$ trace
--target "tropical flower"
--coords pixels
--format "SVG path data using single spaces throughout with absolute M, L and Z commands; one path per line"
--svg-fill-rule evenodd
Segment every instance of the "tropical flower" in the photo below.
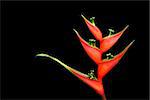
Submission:
M 127 51 L 132 44 L 133 44 L 134 40 L 126 47 L 123 51 L 116 55 L 115 56 L 110 53 L 106 54 L 107 58 L 106 59 L 102 59 L 102 57 L 103 53 L 107 52 L 118 40 L 129 26 L 128 24 L 124 29 L 117 33 L 116 34 L 112 34 L 112 32 L 114 33 L 114 30 L 110 29 L 109 28 L 110 33 L 108 36 L 104 37 L 102 37 L 102 33 L 99 28 L 95 25 L 94 21 L 95 17 L 90 18 L 91 22 L 88 20 L 82 15 L 81 15 L 90 31 L 93 34 L 96 39 L 96 40 L 92 39 L 89 39 L 89 42 L 86 42 L 79 34 L 75 29 L 73 29 L 79 39 L 81 43 L 81 44 L 88 55 L 97 65 L 98 69 L 97 71 L 97 75 L 95 77 L 94 72 L 94 70 L 91 70 L 91 72 L 87 74 L 81 72 L 65 64 L 61 61 L 58 59 L 47 54 L 43 54 L 43 53 L 35 55 L 38 56 L 43 57 L 47 57 L 55 61 L 61 65 L 81 80 L 92 88 L 100 95 L 101 95 L 103 100 L 106 100 L 103 84 L 102 80 L 107 73 L 110 72 L 111 69 L 115 67 L 115 66 L 121 59 Z M 100 46 L 98 47 L 97 48 L 95 43 L 96 41 L 97 39 L 100 43 Z

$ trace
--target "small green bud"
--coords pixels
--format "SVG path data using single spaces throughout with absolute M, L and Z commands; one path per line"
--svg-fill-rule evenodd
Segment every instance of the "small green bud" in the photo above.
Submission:
M 94 70 L 90 70 L 90 73 L 87 74 L 90 79 L 97 80 L 96 76 L 94 74 Z
M 94 23 L 95 17 L 91 17 L 90 20 L 93 25 L 95 25 L 95 21 Z
M 110 53 L 106 54 L 107 58 L 105 59 L 109 59 L 107 60 L 114 58 L 114 56 Z
M 116 32 L 112 29 L 108 29 L 109 31 L 109 35 L 112 35 L 112 33 Z
M 95 47 L 96 45 L 96 40 L 94 39 L 89 39 L 89 42 L 88 42 L 91 46 Z

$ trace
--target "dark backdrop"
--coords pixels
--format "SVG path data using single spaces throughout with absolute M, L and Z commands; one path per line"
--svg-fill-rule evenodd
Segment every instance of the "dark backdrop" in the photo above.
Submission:
M 112 99 L 127 98 L 144 99 L 148 98 L 148 57 L 149 53 L 148 46 L 148 35 L 148 17 L 149 19 L 148 12 L 148 2 L 100 2 L 95 2 L 2 2 L 2 72 L 2 97 L 5 98 L 101 98 L 95 91 L 71 74 L 65 69 L 59 65 L 50 60 L 46 58 L 34 58 L 35 54 L 43 52 L 51 55 L 58 58 L 67 64 L 74 68 L 86 73 L 93 68 L 96 70 L 97 66 L 95 64 L 87 55 L 83 49 L 76 35 L 73 31 L 73 28 L 77 29 L 82 37 L 86 40 L 89 38 L 94 38 L 88 29 L 80 15 L 81 13 L 88 18 L 94 16 L 96 17 L 96 24 L 102 31 L 104 36 L 108 35 L 108 28 L 113 28 L 117 32 L 123 29 L 126 25 L 130 25 L 130 26 L 115 45 L 107 52 L 113 52 L 111 53 L 116 54 L 120 52 L 134 39 L 136 40 L 126 54 L 113 70 L 108 74 L 106 76 L 103 81 L 104 83 L 105 92 L 107 97 Z

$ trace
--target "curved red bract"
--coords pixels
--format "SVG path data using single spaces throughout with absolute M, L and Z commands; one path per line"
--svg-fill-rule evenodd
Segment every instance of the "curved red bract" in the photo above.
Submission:
M 93 47 L 91 46 L 82 38 L 81 37 L 76 30 L 74 30 L 76 33 L 84 49 L 90 58 L 97 64 L 101 62 L 102 60 L 102 54 L 101 50 L 96 47 Z
M 97 71 L 98 77 L 98 81 L 100 78 L 100 80 L 113 68 L 119 61 L 124 55 L 127 51 L 134 41 L 132 41 L 124 50 L 113 58 L 114 59 L 108 60 L 103 60 L 102 63 L 98 64 L 98 73 Z
M 89 21 L 82 15 L 81 15 L 89 29 L 96 39 L 100 41 L 102 40 L 102 33 L 98 27 L 94 25 Z
M 113 35 L 102 38 L 104 39 L 99 43 L 101 43 L 100 46 L 101 51 L 104 52 L 108 51 L 118 40 L 120 38 L 124 32 L 128 27 L 127 25 L 123 30 Z
M 72 70 L 72 73 L 81 80 L 95 90 L 98 94 L 103 95 L 104 95 L 104 90 L 102 82 L 102 80 L 94 80 L 90 79 L 87 77 L 85 77 L 77 73 Z

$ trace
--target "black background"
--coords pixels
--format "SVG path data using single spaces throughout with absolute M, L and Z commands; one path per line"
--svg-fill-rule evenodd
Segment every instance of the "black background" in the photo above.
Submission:
M 2 97 L 5 98 L 101 98 L 95 91 L 71 74 L 65 69 L 58 64 L 46 58 L 35 58 L 34 56 L 38 53 L 44 52 L 58 58 L 70 66 L 82 72 L 87 73 L 90 69 L 94 68 L 96 72 L 97 66 L 87 55 L 83 49 L 76 35 L 73 31 L 73 28 L 77 29 L 82 37 L 86 40 L 89 38 L 94 38 L 88 29 L 80 15 L 81 13 L 88 18 L 95 16 L 96 18 L 96 24 L 101 30 L 104 36 L 108 35 L 108 28 L 113 28 L 117 32 L 123 29 L 127 25 L 131 25 L 125 32 L 114 46 L 107 52 L 111 52 L 114 54 L 121 52 L 134 38 L 136 41 L 130 48 L 126 54 L 113 70 L 108 74 L 106 76 L 103 81 L 106 95 L 107 99 L 122 98 L 139 98 L 144 99 L 148 98 L 148 54 L 149 56 L 148 49 L 148 17 L 149 19 L 148 10 L 148 2 L 100 2 L 96 1 L 94 2 L 2 2 L 2 72 Z

